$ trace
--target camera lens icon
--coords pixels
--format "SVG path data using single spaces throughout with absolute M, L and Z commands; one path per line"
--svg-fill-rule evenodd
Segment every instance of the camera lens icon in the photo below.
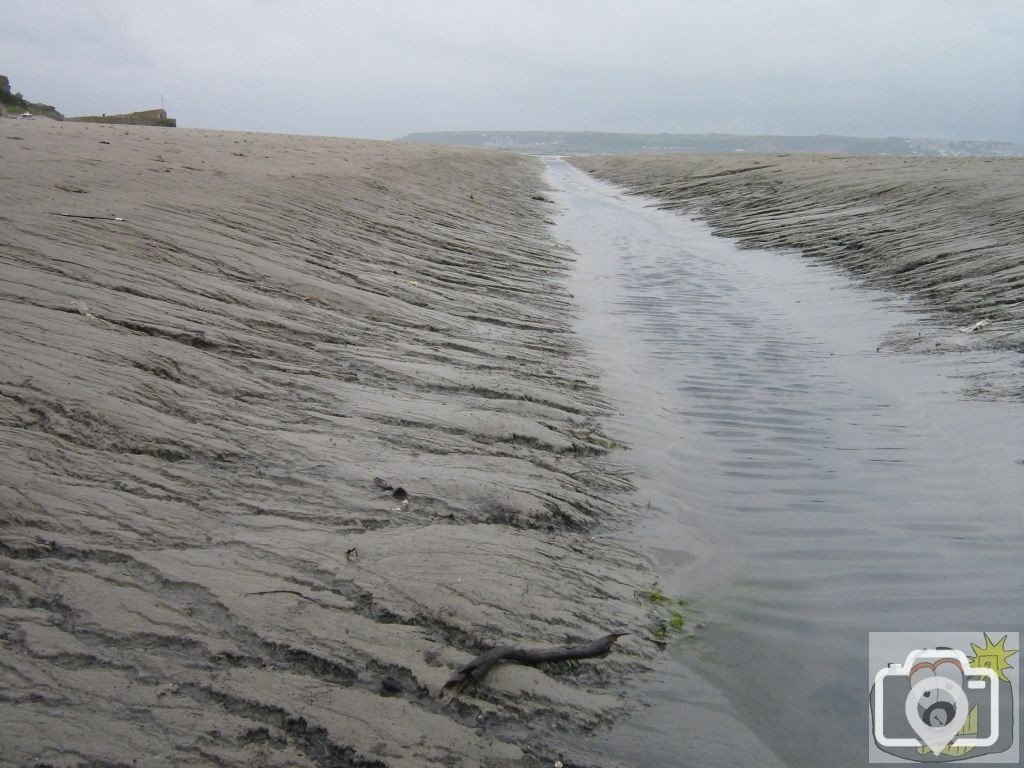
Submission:
M 968 704 L 964 689 L 964 672 L 957 659 L 942 659 L 933 664 L 918 664 L 913 667 L 909 676 L 911 689 L 907 697 L 907 715 L 909 720 L 916 718 L 928 728 L 937 729 L 945 728 L 955 721 L 966 717 Z M 911 710 L 911 703 L 916 707 L 916 713 Z
M 954 740 L 967 720 L 970 706 L 961 684 L 952 679 L 953 671 L 949 670 L 948 675 L 940 675 L 935 672 L 927 675 L 923 669 L 917 682 L 912 681 L 915 675 L 911 675 L 912 687 L 905 701 L 905 715 L 909 724 L 924 744 L 937 754 Z

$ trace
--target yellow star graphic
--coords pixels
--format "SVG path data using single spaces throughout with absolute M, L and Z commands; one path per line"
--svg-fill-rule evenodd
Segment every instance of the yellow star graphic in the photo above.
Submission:
M 971 666 L 977 668 L 985 668 L 992 669 L 998 676 L 1000 680 L 1008 682 L 1008 678 L 1005 674 L 1005 670 L 1015 668 L 1006 661 L 1010 657 L 1017 654 L 1018 650 L 1009 650 L 1004 647 L 1008 636 L 1004 636 L 997 643 L 993 643 L 989 636 L 984 633 L 985 643 L 984 647 L 971 643 L 971 647 L 974 655 L 971 659 Z

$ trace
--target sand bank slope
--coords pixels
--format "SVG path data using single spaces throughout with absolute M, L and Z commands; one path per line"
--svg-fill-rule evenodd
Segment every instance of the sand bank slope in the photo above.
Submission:
M 600 722 L 621 707 L 615 683 L 648 653 L 634 636 L 608 659 L 570 669 L 500 668 L 482 689 L 443 709 L 437 695 L 453 668 L 494 643 L 544 644 L 591 638 L 642 619 L 633 593 L 648 577 L 633 553 L 588 536 L 596 522 L 615 519 L 614 495 L 624 484 L 602 473 L 596 419 L 603 405 L 569 328 L 570 299 L 559 283 L 565 261 L 546 233 L 538 170 L 529 159 L 504 154 L 344 140 L 86 125 L 3 122 L 0 132 L 0 573 L 0 752 L 10 764 L 285 765 L 530 765 L 553 754 L 552 724 L 570 731 Z M 54 213 L 120 215 L 124 221 L 65 218 Z
M 1024 159 L 863 157 L 807 155 L 675 155 L 651 156 L 593 156 L 571 159 L 581 168 L 638 193 L 656 196 L 669 208 L 696 211 L 721 233 L 738 238 L 743 246 L 790 248 L 842 265 L 875 284 L 913 294 L 950 313 L 959 326 L 987 318 L 993 322 L 977 338 L 977 342 L 1024 350 Z

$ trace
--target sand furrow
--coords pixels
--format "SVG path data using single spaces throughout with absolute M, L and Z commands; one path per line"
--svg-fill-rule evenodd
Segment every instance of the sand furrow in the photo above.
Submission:
M 676 155 L 591 156 L 572 159 L 577 166 L 637 193 L 657 197 L 668 208 L 695 213 L 722 234 L 737 238 L 742 246 L 792 249 L 838 264 L 872 284 L 911 294 L 947 316 L 949 325 L 968 327 L 981 319 L 991 322 L 963 343 L 1022 351 L 1024 346 L 1024 162 L 1018 158 L 928 158 L 801 155 Z

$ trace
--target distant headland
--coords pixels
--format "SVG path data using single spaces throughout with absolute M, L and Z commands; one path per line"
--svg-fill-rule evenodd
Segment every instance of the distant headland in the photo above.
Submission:
M 85 122 L 130 125 L 146 125 L 168 127 L 176 127 L 176 119 L 168 117 L 164 109 L 153 109 L 120 114 L 66 117 L 53 106 L 29 101 L 19 92 L 12 92 L 11 85 L 8 77 L 0 75 L 0 117 L 41 117 L 61 121 Z

